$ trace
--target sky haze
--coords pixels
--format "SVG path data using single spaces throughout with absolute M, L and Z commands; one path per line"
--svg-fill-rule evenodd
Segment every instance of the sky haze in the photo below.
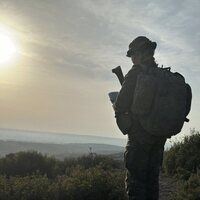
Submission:
M 120 65 L 126 74 L 132 65 L 130 59 L 125 56 L 129 44 L 136 36 L 143 35 L 158 43 L 155 56 L 158 65 L 172 66 L 172 71 L 177 71 L 183 74 L 193 90 L 192 110 L 189 116 L 190 122 L 184 126 L 183 133 L 189 133 L 190 128 L 200 129 L 199 121 L 200 95 L 199 87 L 200 83 L 200 70 L 199 66 L 200 60 L 200 0 L 169 0 L 165 1 L 157 0 L 152 1 L 142 0 L 107 0 L 103 1 L 89 0 L 78 0 L 74 1 L 68 0 L 0 0 L 0 32 L 4 31 L 12 37 L 18 49 L 16 54 L 11 61 L 0 65 L 0 111 L 0 128 L 10 128 L 57 132 L 115 137 L 124 137 L 116 127 L 113 110 L 107 94 L 111 91 L 116 91 L 121 88 L 115 76 L 111 73 L 111 69 Z

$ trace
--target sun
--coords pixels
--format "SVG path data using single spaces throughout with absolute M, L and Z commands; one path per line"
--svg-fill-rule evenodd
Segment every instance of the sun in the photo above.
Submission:
M 8 36 L 10 35 L 0 31 L 0 64 L 6 63 L 6 62 L 10 61 L 14 54 L 16 53 L 17 49 L 12 39 L 10 36 Z

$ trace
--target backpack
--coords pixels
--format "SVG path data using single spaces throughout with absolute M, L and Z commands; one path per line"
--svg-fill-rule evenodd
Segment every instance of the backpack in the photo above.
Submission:
M 143 128 L 149 133 L 153 135 L 158 136 L 170 137 L 180 132 L 182 128 L 185 121 L 189 121 L 186 117 L 189 112 L 190 112 L 192 95 L 191 88 L 185 81 L 184 77 L 180 74 L 176 72 L 172 73 L 169 68 L 153 67 L 141 66 L 143 69 L 141 73 L 137 75 L 137 80 L 133 98 L 133 102 L 131 108 L 132 113 L 137 116 Z

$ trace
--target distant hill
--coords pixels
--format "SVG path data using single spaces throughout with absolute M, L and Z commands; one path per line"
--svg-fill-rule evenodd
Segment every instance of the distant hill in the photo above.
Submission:
M 121 154 L 124 150 L 124 148 L 119 146 L 113 145 L 102 144 L 86 143 L 81 143 L 61 144 L 57 144 L 37 143 L 26 142 L 12 141 L 4 141 L 0 140 L 0 153 L 1 157 L 9 153 L 15 153 L 21 151 L 29 151 L 34 150 L 50 156 L 53 156 L 59 159 L 63 159 L 64 157 L 75 156 L 79 156 L 87 154 L 91 153 L 90 152 L 103 155 L 107 155 L 116 154 L 114 155 Z
M 125 146 L 126 144 L 126 139 L 119 138 L 103 137 L 98 136 L 80 135 L 64 133 L 48 132 L 43 132 L 26 130 L 8 129 L 1 129 L 0 127 L 0 140 L 11 141 L 9 140 L 16 141 L 30 142 L 41 143 L 64 144 L 75 143 L 91 143 L 106 144 L 120 146 Z
M 0 128 L 0 140 L 5 141 L 14 141 L 18 142 L 35 143 L 57 144 L 72 144 L 76 143 L 81 144 L 92 144 L 104 144 L 123 147 L 126 146 L 127 139 L 126 138 L 104 137 L 97 136 L 83 135 L 64 133 L 49 132 L 39 131 L 24 130 L 16 129 L 10 129 Z M 171 145 L 169 142 L 166 142 L 165 147 L 165 149 L 169 149 Z M 52 149 L 53 147 L 55 145 L 52 145 Z

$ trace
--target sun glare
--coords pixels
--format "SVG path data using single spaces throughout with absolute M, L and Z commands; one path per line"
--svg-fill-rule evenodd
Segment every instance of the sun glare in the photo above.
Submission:
M 12 56 L 16 53 L 16 47 L 10 36 L 9 38 L 9 35 L 3 32 L 0 32 L 0 64 L 5 63 L 11 60 Z

